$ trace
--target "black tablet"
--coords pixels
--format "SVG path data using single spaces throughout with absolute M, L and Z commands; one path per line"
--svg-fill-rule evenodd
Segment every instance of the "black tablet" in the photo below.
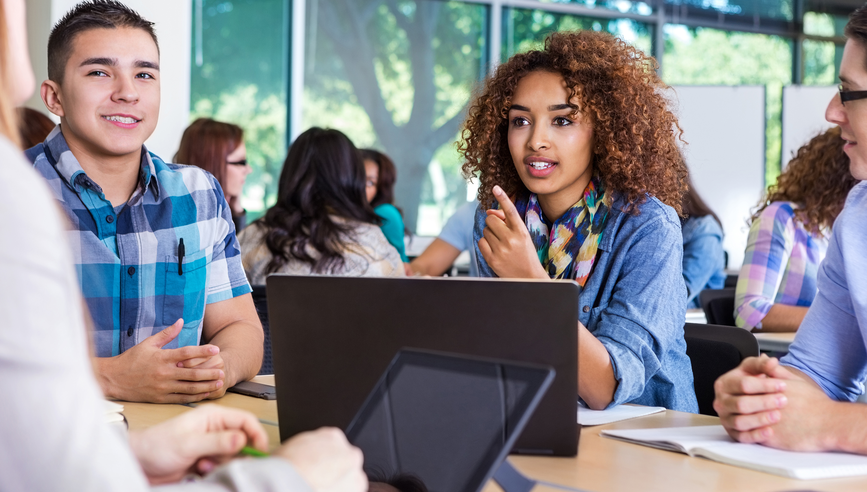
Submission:
M 404 348 L 394 358 L 345 432 L 349 440 L 364 452 L 365 471 L 372 482 L 388 482 L 401 491 L 401 484 L 415 483 L 408 489 L 435 492 L 477 492 L 486 484 L 509 451 L 554 377 L 554 370 L 546 366 Z

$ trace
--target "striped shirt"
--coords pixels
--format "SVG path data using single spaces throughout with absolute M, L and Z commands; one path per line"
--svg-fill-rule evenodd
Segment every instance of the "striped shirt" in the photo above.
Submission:
M 179 336 L 165 347 L 172 348 L 199 344 L 202 333 L 205 305 L 252 292 L 244 274 L 230 209 L 216 178 L 199 168 L 166 163 L 143 147 L 139 184 L 126 204 L 116 211 L 96 183 L 87 176 L 69 148 L 58 125 L 46 139 L 42 152 L 35 157 L 34 167 L 45 179 L 70 221 L 69 239 L 82 292 L 94 320 L 96 355 L 102 357 L 118 355 L 182 318 L 185 324 Z
M 761 328 L 761 322 L 773 305 L 778 303 L 787 305 L 809 307 L 817 293 L 816 286 L 818 267 L 826 253 L 828 242 L 826 237 L 816 236 L 807 231 L 801 222 L 795 219 L 796 205 L 790 202 L 774 202 L 767 206 L 751 226 L 743 264 L 737 282 L 735 302 L 735 321 L 737 326 L 748 329 Z

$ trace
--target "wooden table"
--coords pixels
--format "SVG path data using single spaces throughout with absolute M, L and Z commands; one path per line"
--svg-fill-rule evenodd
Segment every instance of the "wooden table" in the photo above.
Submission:
M 600 430 L 707 425 L 719 424 L 718 418 L 672 411 L 667 412 L 604 426 L 586 427 L 582 430 L 578 456 L 566 458 L 522 456 L 512 456 L 508 459 L 517 469 L 530 478 L 583 490 L 599 492 L 654 492 L 731 491 L 788 492 L 813 490 L 827 492 L 867 490 L 867 477 L 810 481 L 799 481 L 675 453 L 604 438 L 599 435 Z M 248 410 L 257 415 L 268 433 L 273 448 L 279 443 L 276 402 L 233 394 L 229 394 L 213 403 Z M 133 403 L 123 403 L 131 429 L 145 428 L 190 410 L 188 406 Z M 554 492 L 562 490 L 542 484 L 534 488 L 532 492 Z M 484 488 L 484 492 L 502 492 L 492 481 Z M 273 385 L 273 377 L 256 377 L 257 382 Z
M 788 332 L 786 333 L 753 333 L 755 336 L 758 342 L 760 350 L 765 351 L 784 352 L 788 352 L 789 346 L 793 341 L 797 332 Z

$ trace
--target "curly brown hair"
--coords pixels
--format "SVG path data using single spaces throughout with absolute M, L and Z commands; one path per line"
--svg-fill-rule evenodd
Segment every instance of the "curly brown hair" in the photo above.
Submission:
M 844 142 L 839 127 L 833 127 L 812 138 L 808 143 L 801 147 L 774 184 L 768 187 L 767 194 L 759 203 L 751 219 L 756 220 L 764 209 L 773 202 L 786 201 L 796 203 L 795 219 L 801 222 L 808 231 L 815 235 L 822 235 L 822 229 L 829 229 L 843 208 L 848 193 L 858 182 L 850 173 L 848 157 L 843 150 Z
M 683 134 L 676 118 L 669 109 L 662 91 L 668 88 L 655 72 L 655 60 L 610 34 L 591 31 L 553 33 L 545 40 L 544 49 L 517 54 L 499 67 L 483 86 L 470 107 L 457 150 L 464 156 L 463 173 L 467 179 L 478 176 L 480 183 L 478 198 L 485 207 L 493 203 L 492 187 L 498 183 L 509 196 L 527 192 L 513 163 L 507 142 L 508 114 L 515 89 L 521 79 L 533 71 L 548 71 L 562 75 L 570 94 L 569 101 L 578 100 L 577 108 L 592 118 L 594 134 L 593 166 L 602 176 L 607 189 L 621 194 L 628 203 L 626 210 L 637 212 L 636 206 L 643 203 L 650 194 L 682 214 L 682 196 L 686 189 L 687 168 L 680 156 L 676 141 Z

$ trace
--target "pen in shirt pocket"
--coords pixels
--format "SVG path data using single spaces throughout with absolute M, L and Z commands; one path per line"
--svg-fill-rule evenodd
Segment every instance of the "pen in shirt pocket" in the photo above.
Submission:
M 183 238 L 180 238 L 178 248 L 178 274 L 183 276 L 183 270 L 182 266 L 185 253 L 185 249 L 184 242 Z

